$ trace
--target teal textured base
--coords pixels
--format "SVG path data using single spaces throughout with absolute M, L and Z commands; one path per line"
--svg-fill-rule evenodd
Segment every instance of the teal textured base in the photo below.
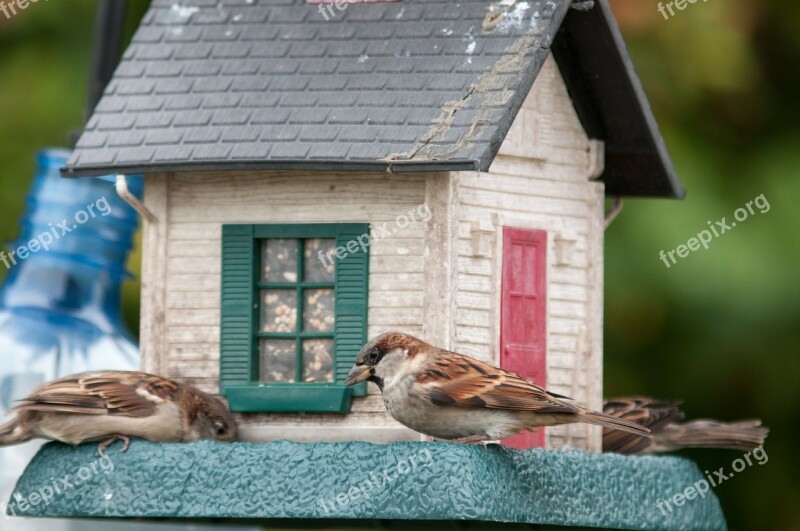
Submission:
M 205 441 L 189 444 L 153 444 L 135 440 L 126 454 L 118 453 L 119 443 L 107 451 L 111 462 L 98 460 L 97 445 L 86 445 L 75 448 L 57 443 L 47 444 L 35 457 L 19 481 L 7 512 L 21 516 L 166 518 L 453 520 L 508 522 L 620 529 L 672 530 L 726 530 L 724 516 L 713 492 L 684 502 L 683 506 L 660 510 L 656 501 L 671 498 L 704 477 L 692 462 L 678 457 L 633 457 L 575 452 L 515 451 L 496 446 L 470 446 L 447 443 L 397 443 L 382 445 L 363 443 L 296 443 L 285 441 L 260 444 L 238 443 L 228 445 Z

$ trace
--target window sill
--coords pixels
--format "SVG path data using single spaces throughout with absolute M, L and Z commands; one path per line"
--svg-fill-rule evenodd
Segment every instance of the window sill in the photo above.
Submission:
M 278 412 L 293 413 L 302 412 L 311 413 L 349 413 L 353 396 L 365 396 L 365 385 L 348 387 L 338 384 L 271 384 L 234 387 L 229 387 L 224 390 L 231 411 L 242 413 Z

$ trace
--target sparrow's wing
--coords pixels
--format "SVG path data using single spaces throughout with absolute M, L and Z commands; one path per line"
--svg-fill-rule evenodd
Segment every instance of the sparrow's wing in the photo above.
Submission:
M 108 372 L 82 373 L 46 383 L 37 389 L 29 396 L 19 402 L 15 409 L 20 410 L 74 413 L 92 415 L 115 415 L 133 417 L 146 417 L 154 414 L 158 405 L 175 397 L 178 387 L 175 382 L 157 376 L 136 372 Z
M 483 408 L 525 411 L 533 411 L 541 413 L 578 413 L 581 409 L 561 399 L 565 397 L 548 392 L 544 389 L 512 373 L 492 366 L 475 359 L 451 352 L 440 351 L 429 369 L 417 377 L 417 383 L 423 387 L 428 398 L 434 405 L 473 408 Z
M 607 399 L 604 404 L 603 410 L 605 414 L 632 422 L 649 429 L 655 437 L 666 427 L 676 422 L 680 422 L 684 417 L 683 412 L 679 410 L 680 401 L 663 401 L 641 396 L 634 396 Z M 635 454 L 643 451 L 652 445 L 652 439 L 627 432 L 605 428 L 603 432 L 603 451 L 627 454 Z

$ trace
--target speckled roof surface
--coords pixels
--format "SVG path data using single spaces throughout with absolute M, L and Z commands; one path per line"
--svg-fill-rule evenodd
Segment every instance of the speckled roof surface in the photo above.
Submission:
M 487 170 L 548 54 L 571 3 L 567 0 L 409 0 L 345 4 L 343 9 L 295 0 L 154 0 L 63 171 L 65 175 L 252 169 L 372 170 L 376 171 Z M 641 102 L 626 97 L 635 120 Z M 593 27 L 607 24 L 603 18 L 587 22 Z M 612 73 L 626 78 L 631 72 Z
M 482 1 L 405 0 L 401 2 L 348 4 L 326 19 L 317 6 L 302 0 L 181 1 L 154 1 L 67 166 L 79 173 L 101 173 L 110 168 L 135 172 L 197 165 L 229 168 L 240 163 L 286 167 L 289 161 L 352 162 L 385 169 L 388 160 L 399 166 L 408 163 L 442 161 L 472 169 L 479 165 L 486 169 L 518 109 L 548 52 L 549 44 L 567 9 L 567 2 L 540 0 L 514 3 L 510 6 Z

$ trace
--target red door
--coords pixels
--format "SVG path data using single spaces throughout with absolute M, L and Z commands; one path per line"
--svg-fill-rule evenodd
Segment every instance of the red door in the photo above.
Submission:
M 501 331 L 500 335 L 501 367 L 514 372 L 544 387 L 546 383 L 546 272 L 547 232 L 543 231 L 505 227 L 503 233 L 503 252 L 501 303 Z M 535 431 L 527 432 L 502 440 L 503 444 L 512 448 L 523 449 L 544 446 L 544 427 Z

